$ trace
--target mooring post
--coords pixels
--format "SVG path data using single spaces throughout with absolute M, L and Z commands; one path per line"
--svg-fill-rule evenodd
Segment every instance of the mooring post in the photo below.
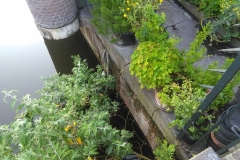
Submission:
M 57 40 L 66 38 L 72 35 L 79 30 L 78 11 L 78 9 L 77 4 L 75 0 L 43 0 L 39 1 L 35 0 L 26 0 L 27 3 L 30 10 L 32 14 L 36 25 L 40 33 L 44 38 Z

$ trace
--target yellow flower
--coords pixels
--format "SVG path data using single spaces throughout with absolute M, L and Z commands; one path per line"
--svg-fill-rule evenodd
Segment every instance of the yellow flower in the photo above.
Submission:
M 71 144 L 73 144 L 73 141 L 69 139 L 68 138 L 68 142 Z
M 103 94 L 100 94 L 100 96 L 103 96 Z
M 74 121 L 73 125 L 76 126 L 76 121 Z
M 63 130 L 67 131 L 71 128 L 73 127 L 70 125 L 69 125 Z
M 131 10 L 129 9 L 131 8 L 127 8 L 127 11 Z
M 164 0 L 160 0 L 160 3 L 164 2 L 162 1 Z
M 82 143 L 82 141 L 80 137 L 79 138 L 78 136 L 77 141 L 80 146 Z
M 127 14 L 125 14 L 122 16 L 126 18 L 127 16 Z
M 87 160 L 92 160 L 92 159 L 89 155 Z

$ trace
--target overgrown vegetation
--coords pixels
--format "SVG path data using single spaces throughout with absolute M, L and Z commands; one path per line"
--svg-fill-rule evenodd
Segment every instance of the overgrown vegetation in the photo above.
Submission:
M 169 111 L 170 110 L 174 111 L 176 118 L 171 124 L 170 126 L 175 126 L 179 129 L 181 129 L 191 117 L 193 113 L 198 112 L 197 109 L 201 102 L 200 100 L 205 98 L 207 89 L 199 85 L 202 84 L 215 86 L 222 75 L 221 73 L 210 71 L 198 66 L 194 66 L 194 63 L 204 58 L 205 56 L 206 48 L 202 44 L 203 42 L 211 32 L 211 24 L 209 23 L 203 27 L 202 31 L 199 31 L 187 51 L 181 51 L 175 47 L 180 40 L 175 37 L 168 37 L 167 31 L 159 29 L 162 25 L 161 23 L 157 26 L 152 22 L 150 28 L 155 28 L 157 29 L 151 31 L 151 35 L 157 35 L 158 38 L 141 39 L 140 43 L 134 51 L 131 57 L 130 70 L 131 74 L 137 76 L 142 88 L 145 87 L 149 89 L 155 89 L 160 100 L 162 106 L 166 106 L 165 110 Z M 215 116 L 219 108 L 232 101 L 233 93 L 233 88 L 240 80 L 239 73 L 233 79 L 216 99 L 209 107 L 209 108 L 206 112 L 202 112 L 202 115 L 199 120 L 190 127 L 188 133 L 192 139 L 198 139 L 201 135 L 207 131 L 212 124 L 211 123 Z M 227 58 L 226 62 L 221 69 L 227 69 L 233 61 L 233 59 Z M 217 62 L 215 62 L 208 67 L 208 69 L 218 69 L 219 67 Z M 139 26 L 146 29 L 146 26 L 142 24 L 152 21 L 147 19 L 145 21 L 141 21 Z M 163 18 L 163 13 L 157 15 L 159 20 Z M 164 20 L 160 21 L 164 24 Z M 153 7 L 151 11 L 154 11 Z
M 212 25 L 211 32 L 211 39 L 216 41 L 219 42 L 227 42 L 231 40 L 231 38 L 240 38 L 240 23 L 239 25 L 240 19 L 240 0 L 188 0 L 193 4 L 195 4 L 198 8 L 198 9 L 203 11 L 204 15 L 204 19 L 202 21 L 203 26 L 206 20 L 207 21 L 211 21 Z
M 170 144 L 165 140 L 159 141 L 161 140 L 157 139 L 158 146 L 157 147 L 153 152 L 155 156 L 155 159 L 158 160 L 174 160 L 175 146 L 174 144 Z
M 9 97 L 13 98 L 12 107 L 17 100 L 20 104 L 17 108 L 18 113 L 14 121 L 9 125 L 0 125 L 0 159 L 4 160 L 17 159 L 31 159 L 36 160 L 53 159 L 80 159 L 84 160 L 99 159 L 119 159 L 133 152 L 130 144 L 128 140 L 133 134 L 125 130 L 118 130 L 114 128 L 109 124 L 109 120 L 112 114 L 118 110 L 118 103 L 109 99 L 108 94 L 108 90 L 113 89 L 115 85 L 115 79 L 111 76 L 106 77 L 102 68 L 98 66 L 96 71 L 88 69 L 84 61 L 81 61 L 79 57 L 74 57 L 74 63 L 73 74 L 69 75 L 54 75 L 43 79 L 45 83 L 44 88 L 37 92 L 40 97 L 39 99 L 30 98 L 30 95 L 27 95 L 22 98 L 18 98 L 14 95 L 14 91 L 3 91 L 5 98 Z

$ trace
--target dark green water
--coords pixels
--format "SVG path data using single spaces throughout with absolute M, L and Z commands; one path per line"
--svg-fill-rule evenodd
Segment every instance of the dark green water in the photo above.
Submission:
M 56 40 L 52 40 L 44 39 L 44 41 L 51 57 L 55 67 L 58 73 L 65 74 L 70 74 L 73 67 L 73 61 L 71 57 L 73 55 L 80 55 L 81 59 L 86 59 L 89 68 L 95 68 L 99 63 L 97 59 L 93 53 L 92 50 L 89 45 L 84 38 L 81 32 L 79 31 L 73 35 L 65 39 L 54 41 Z

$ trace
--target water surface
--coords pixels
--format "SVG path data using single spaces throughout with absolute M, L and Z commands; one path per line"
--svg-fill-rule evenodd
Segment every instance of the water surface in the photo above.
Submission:
M 33 97 L 38 97 L 35 95 L 35 91 L 41 89 L 44 83 L 41 80 L 41 76 L 48 76 L 56 72 L 50 56 L 49 55 L 43 39 L 39 33 L 35 25 L 32 17 L 25 0 L 12 0 L 10 1 L 0 1 L 0 17 L 1 21 L 0 40 L 0 91 L 4 90 L 17 90 L 19 91 L 18 95 L 20 99 L 23 95 L 29 94 Z M 10 109 L 10 104 L 11 100 L 7 99 L 8 103 L 3 102 L 4 94 L 0 92 L 0 124 L 9 124 L 13 120 L 15 116 L 15 112 Z

